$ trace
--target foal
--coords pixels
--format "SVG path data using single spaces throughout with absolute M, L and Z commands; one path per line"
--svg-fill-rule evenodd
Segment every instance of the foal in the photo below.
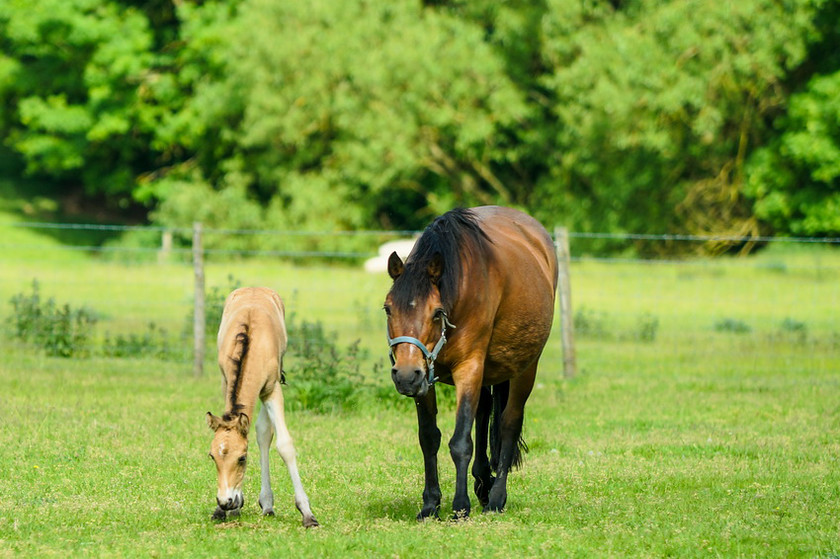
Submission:
M 213 519 L 224 519 L 227 513 L 237 514 L 244 503 L 242 484 L 247 463 L 250 420 L 258 397 L 263 403 L 255 428 L 260 451 L 261 487 L 259 502 L 264 515 L 273 515 L 274 499 L 269 476 L 269 449 L 275 432 L 277 449 L 287 467 L 294 489 L 295 503 L 302 516 L 303 525 L 308 528 L 318 526 L 300 479 L 293 442 L 284 420 L 284 401 L 281 387 L 282 377 L 282 359 L 287 343 L 283 302 L 275 292 L 267 288 L 241 288 L 233 291 L 226 300 L 218 336 L 218 361 L 223 375 L 223 392 L 226 404 L 225 412 L 220 419 L 208 411 L 206 417 L 208 425 L 215 433 L 211 446 L 210 456 L 216 465 L 218 475 L 217 500 L 218 506 L 213 515 Z

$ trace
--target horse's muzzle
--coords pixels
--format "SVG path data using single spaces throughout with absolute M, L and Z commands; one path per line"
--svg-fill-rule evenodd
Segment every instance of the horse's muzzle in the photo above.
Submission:
M 241 493 L 237 493 L 231 497 L 230 497 L 223 501 L 217 497 L 217 502 L 220 508 L 226 511 L 237 510 L 241 508 L 244 504 L 244 498 Z
M 415 397 L 425 395 L 428 391 L 429 385 L 426 373 L 423 369 L 411 367 L 403 368 L 394 367 L 391 371 L 392 379 L 398 392 L 404 396 Z

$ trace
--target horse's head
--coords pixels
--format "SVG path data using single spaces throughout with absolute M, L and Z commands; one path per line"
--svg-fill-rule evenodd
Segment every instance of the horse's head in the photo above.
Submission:
M 241 413 L 226 415 L 222 418 L 217 417 L 207 411 L 206 417 L 208 425 L 215 433 L 211 446 L 210 455 L 216 466 L 218 476 L 217 493 L 217 504 L 223 511 L 235 511 L 242 507 L 244 500 L 242 489 L 242 483 L 247 465 L 248 435 L 250 423 L 249 417 L 245 414 Z
M 410 270 L 395 252 L 389 258 L 388 271 L 394 283 L 386 298 L 384 307 L 388 320 L 388 335 L 392 363 L 391 376 L 398 392 L 407 396 L 424 396 L 434 381 L 434 361 L 446 340 L 444 331 L 449 324 L 442 301 L 438 283 L 442 273 L 442 262 L 439 254 L 431 259 L 425 269 Z

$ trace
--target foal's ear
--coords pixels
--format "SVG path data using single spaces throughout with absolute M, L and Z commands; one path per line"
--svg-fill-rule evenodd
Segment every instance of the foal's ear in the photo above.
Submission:
M 247 438 L 249 430 L 250 424 L 250 419 L 247 414 L 241 413 L 238 417 L 237 427 L 241 435 L 245 438 Z
M 403 273 L 404 269 L 404 263 L 400 258 L 396 251 L 393 251 L 388 260 L 388 272 L 391 278 L 395 280 Z
M 427 271 L 431 280 L 433 284 L 437 284 L 437 283 L 441 276 L 443 271 L 443 262 L 440 253 L 435 253 L 430 261 L 428 266 Z
M 206 414 L 206 421 L 209 428 L 214 431 L 218 430 L 222 423 L 222 419 L 213 415 L 209 410 Z

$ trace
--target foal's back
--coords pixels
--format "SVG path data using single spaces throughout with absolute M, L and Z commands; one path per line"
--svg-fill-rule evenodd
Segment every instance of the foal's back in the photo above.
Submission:
M 236 289 L 227 297 L 218 336 L 219 364 L 223 371 L 227 371 L 232 359 L 241 351 L 241 334 L 248 338 L 248 370 L 258 370 L 267 377 L 263 381 L 269 386 L 279 379 L 280 361 L 287 345 L 287 335 L 284 317 L 284 305 L 278 294 L 273 290 L 262 287 L 247 287 Z

